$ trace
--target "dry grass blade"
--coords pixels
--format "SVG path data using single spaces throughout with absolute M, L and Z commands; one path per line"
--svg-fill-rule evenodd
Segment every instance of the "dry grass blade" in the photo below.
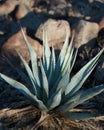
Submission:
M 35 125 L 31 130 L 37 130 L 39 126 L 40 127 L 44 122 L 45 121 L 49 118 L 50 118 L 50 115 L 44 112 L 41 112 L 41 116 L 37 123 Z

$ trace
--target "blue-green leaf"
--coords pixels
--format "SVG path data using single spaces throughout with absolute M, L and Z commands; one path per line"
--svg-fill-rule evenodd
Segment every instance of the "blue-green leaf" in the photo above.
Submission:
M 60 89 L 62 89 L 62 93 L 64 91 L 66 87 L 69 82 L 69 74 L 67 74 L 69 73 L 65 74 L 59 82 L 56 88 L 56 91 Z
M 64 73 L 69 73 L 70 76 L 71 68 L 71 64 L 73 56 L 74 50 L 73 48 L 72 50 L 69 57 L 65 66 L 62 66 L 65 68 L 62 68 L 62 75 L 66 74 Z
M 70 97 L 65 97 L 64 99 L 64 96 L 61 104 L 58 109 L 63 112 L 65 112 L 75 107 L 75 105 L 80 97 L 81 93 L 82 92 L 78 92 L 78 93 L 69 98 Z M 64 101 L 65 99 L 65 103 Z
M 15 80 L 12 80 L 14 79 L 7 77 L 9 76 L 5 76 L 5 75 L 0 73 L 0 77 L 3 79 L 9 84 L 13 87 L 17 89 L 22 93 L 30 100 L 32 101 L 32 103 L 40 109 L 46 111 L 47 111 L 47 107 L 44 105 L 42 101 L 41 101 L 27 89 L 24 85 L 20 83 Z
M 56 65 L 60 64 L 61 65 L 63 63 L 67 50 L 69 42 L 69 33 L 67 33 L 66 39 L 63 46 L 61 51 Z
M 104 91 L 104 84 L 102 85 L 100 85 L 93 88 L 91 88 L 87 90 L 81 92 L 77 94 L 72 96 L 73 97 L 68 99 L 70 100 L 66 100 L 68 101 L 64 104 L 62 105 L 64 106 L 60 106 L 59 109 L 65 112 L 66 111 L 67 111 L 79 105 L 80 104 L 81 104 L 95 96 L 99 94 Z
M 56 63 L 55 52 L 54 48 L 52 46 L 52 65 L 54 67 L 52 67 L 54 71 Z
M 40 64 L 41 72 L 42 78 L 41 76 L 42 80 L 42 84 L 41 82 L 42 86 L 41 86 L 43 90 L 42 89 L 43 93 L 43 98 L 44 102 L 47 102 L 47 100 L 49 96 L 49 87 L 48 82 L 45 71 L 42 64 L 41 60 L 40 59 Z
M 17 68 L 19 67 L 15 66 L 11 60 L 4 56 L 2 57 L 5 58 L 6 61 L 12 68 L 13 69 L 17 72 L 20 77 L 24 79 L 23 80 L 28 84 L 28 82 L 27 82 L 29 79 L 27 75 L 26 75 L 22 69 L 23 68 Z
M 55 78 L 54 80 L 55 82 L 51 90 L 51 94 L 52 93 L 55 91 L 57 91 L 55 90 L 59 88 L 58 84 L 60 84 L 61 80 L 65 80 L 63 79 L 67 80 L 66 84 L 63 86 L 68 85 L 68 82 L 70 78 L 70 70 L 67 69 L 71 66 L 71 62 L 73 53 L 73 48 L 70 55 L 70 56 L 66 64 L 66 66 L 64 66 L 64 68 L 61 68 L 60 66 L 61 71 L 60 69 L 60 74 L 55 74 L 54 76 L 58 75 L 57 76 L 57 81 Z M 65 78 L 67 74 L 68 79 L 65 79 Z M 63 65 L 61 66 L 63 67 Z M 57 88 L 57 86 L 58 86 L 58 87 Z M 65 89 L 65 88 L 64 87 L 64 89 Z M 63 92 L 63 91 L 62 90 L 62 92 Z
M 73 46 L 73 40 L 74 38 L 73 35 L 69 45 L 67 50 L 65 56 L 62 67 L 62 71 L 64 67 L 65 69 L 67 65 L 68 66 L 72 66 L 70 64 L 72 63 L 69 62 L 68 64 L 69 59 L 72 59 L 73 49 L 72 44 Z
M 66 37 L 66 39 L 61 51 L 59 55 L 58 59 L 56 63 L 55 69 L 55 73 L 54 80 L 58 79 L 60 72 L 61 72 L 62 66 L 64 62 L 65 56 L 67 51 L 69 40 L 69 32 Z
M 87 90 L 82 92 L 80 96 L 77 100 L 77 103 L 74 105 L 76 106 L 83 103 L 84 102 L 99 94 L 104 91 L 104 84 L 97 86 L 93 88 L 91 88 Z
M 38 86 L 36 79 L 35 79 L 31 70 L 28 64 L 22 56 L 18 53 L 19 56 L 23 64 L 24 65 L 28 75 L 31 81 L 35 91 L 35 94 L 38 96 L 40 96 L 40 86 Z
M 55 52 L 53 47 L 52 46 L 52 51 L 50 59 L 49 72 L 48 81 L 51 88 L 51 84 L 53 83 L 51 83 L 53 79 L 54 75 L 55 65 Z
M 43 42 L 44 48 L 43 61 L 43 66 L 47 76 L 48 78 L 49 75 L 50 70 L 49 72 L 50 65 L 50 61 L 51 53 L 48 43 L 47 34 L 47 32 L 45 36 L 43 31 L 43 37 L 46 37 L 42 39 L 46 40 L 44 41 Z
M 66 88 L 65 91 L 65 95 L 70 94 L 72 95 L 74 93 L 80 89 L 85 81 L 89 75 L 89 73 L 93 70 L 94 66 L 97 62 L 100 56 L 104 50 L 103 49 L 90 61 L 81 69 L 79 70 L 81 71 L 77 72 L 77 74 L 73 76 L 70 82 Z
M 70 72 L 71 72 L 75 63 L 78 51 L 78 49 L 76 49 L 75 54 L 73 54 L 71 67 L 67 70 L 69 71 L 70 68 Z
M 47 105 L 49 109 L 50 110 L 54 109 L 56 107 L 60 104 L 62 95 L 61 96 L 62 91 L 61 88 L 60 90 L 54 93 L 53 94 L 48 101 Z
M 79 112 L 68 112 L 64 113 L 64 116 L 71 119 L 75 120 L 79 120 L 92 119 L 97 118 L 95 117 L 99 116 L 93 113 L 84 112 L 80 113 L 81 112 L 77 113 Z
M 30 44 L 23 31 L 22 28 L 21 29 L 23 36 L 24 40 L 29 51 L 31 62 L 31 63 L 33 74 L 36 80 L 38 85 L 40 86 L 40 82 L 39 77 L 38 68 L 37 55 L 35 51 L 31 45 Z

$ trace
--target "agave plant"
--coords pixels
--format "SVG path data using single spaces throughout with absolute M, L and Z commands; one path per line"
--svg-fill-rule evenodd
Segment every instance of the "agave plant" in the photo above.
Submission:
M 71 119 L 85 119 L 94 118 L 98 116 L 93 113 L 88 113 L 84 112 L 82 113 L 72 111 L 72 109 L 85 102 L 86 101 L 102 92 L 104 89 L 104 84 L 83 91 L 81 90 L 80 92 L 80 89 L 88 77 L 94 69 L 101 54 L 103 53 L 104 49 L 103 49 L 90 61 L 73 76 L 71 76 L 71 72 L 75 62 L 77 54 L 77 50 L 75 51 L 73 47 L 73 36 L 72 38 L 69 45 L 69 40 L 68 36 L 70 36 L 67 34 L 65 42 L 56 63 L 55 51 L 54 48 L 50 49 L 48 43 L 47 35 L 43 32 L 43 41 L 44 51 L 43 58 L 38 61 L 38 58 L 36 53 L 32 47 L 29 43 L 23 31 L 22 32 L 23 36 L 26 44 L 29 51 L 31 63 L 31 68 L 22 56 L 18 53 L 19 56 L 24 66 L 31 81 L 32 85 L 34 91 L 32 92 L 24 85 L 21 83 L 5 75 L 0 73 L 0 75 L 1 79 L 2 79 L 8 83 L 13 87 L 17 89 L 22 93 L 30 100 L 33 105 L 41 111 L 41 115 L 40 119 L 33 129 L 37 128 L 39 124 L 50 116 L 50 114 L 49 113 L 55 110 L 60 111 L 65 117 L 69 117 Z

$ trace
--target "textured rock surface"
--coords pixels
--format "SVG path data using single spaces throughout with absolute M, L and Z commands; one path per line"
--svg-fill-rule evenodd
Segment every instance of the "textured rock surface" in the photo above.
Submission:
M 13 53 L 11 54 L 16 55 L 16 50 L 20 52 L 23 57 L 27 60 L 29 60 L 29 56 L 26 45 L 25 44 L 21 31 L 19 31 L 19 32 L 15 34 L 7 40 L 4 44 L 1 49 L 1 53 L 6 54 Z M 37 41 L 26 35 L 26 38 L 27 36 L 28 40 L 31 44 L 39 57 L 43 56 L 42 55 L 43 48 L 41 44 Z M 24 27 L 24 30 L 25 34 L 26 34 L 26 30 Z
M 19 3 L 19 1 L 13 0 L 7 0 L 5 3 L 0 5 L 0 16 L 4 15 L 8 15 L 10 13 L 15 9 L 16 5 L 20 4 Z
M 32 6 L 34 6 L 35 2 L 35 0 L 27 0 L 29 1 L 25 0 L 7 0 L 7 1 L 0 5 L 0 16 L 7 15 L 11 13 L 13 13 L 13 14 L 17 20 L 18 19 L 23 18 L 27 13 L 28 15 L 28 11 L 29 13 L 31 9 L 32 11 Z
M 65 41 L 66 35 L 68 32 L 70 37 L 70 32 L 71 34 L 70 30 L 70 26 L 68 22 L 64 20 L 55 20 L 51 19 L 47 20 L 43 25 L 42 23 L 36 32 L 35 36 L 41 40 L 43 39 L 43 34 L 42 36 L 43 30 L 44 28 L 47 33 L 48 40 L 50 47 L 53 43 L 53 46 L 55 46 L 59 43 L 61 43 Z
M 75 32 L 74 45 L 77 49 L 78 48 L 83 45 L 88 44 L 90 44 L 90 47 L 94 47 L 95 43 L 95 38 L 96 38 L 98 34 L 99 28 L 98 24 L 93 22 L 92 23 L 84 20 L 80 20 L 78 24 L 77 23 L 73 29 L 74 31 L 75 29 Z
M 20 19 L 24 17 L 25 15 L 26 17 L 26 13 L 27 15 L 30 10 L 25 4 L 20 4 L 17 11 L 15 15 L 16 19 Z
M 104 28 L 104 16 L 99 23 L 99 28 L 100 30 Z

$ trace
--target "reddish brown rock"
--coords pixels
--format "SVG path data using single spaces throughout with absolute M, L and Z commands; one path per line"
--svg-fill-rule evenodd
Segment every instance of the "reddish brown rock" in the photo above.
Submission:
M 35 5 L 35 4 L 37 0 L 19 0 L 21 5 L 22 4 L 23 4 L 30 8 Z
M 99 27 L 100 31 L 102 29 L 104 29 L 104 16 L 99 23 Z
M 74 45 L 77 49 L 78 48 L 83 45 L 88 44 L 89 44 L 89 45 L 91 48 L 94 47 L 95 43 L 95 40 L 97 37 L 99 29 L 99 25 L 97 23 L 85 21 L 86 20 L 80 20 L 78 24 L 75 25 L 73 30 L 75 31 Z
M 25 4 L 20 4 L 17 11 L 15 15 L 16 19 L 20 19 L 26 16 L 30 10 Z
M 41 40 L 43 39 L 43 30 L 44 28 L 47 33 L 48 39 L 48 40 L 50 47 L 53 43 L 53 46 L 57 46 L 58 43 L 60 46 L 60 43 L 64 42 L 66 37 L 66 35 L 68 32 L 70 37 L 70 26 L 68 22 L 64 20 L 56 20 L 51 19 L 47 20 L 43 25 L 42 23 L 36 32 L 35 36 Z
M 23 36 L 20 30 L 19 32 L 15 34 L 7 40 L 4 44 L 1 49 L 1 53 L 4 54 L 10 54 L 17 55 L 16 50 L 20 52 L 23 57 L 28 61 L 29 59 L 29 54 L 27 50 L 27 49 L 24 39 L 23 40 Z M 36 52 L 39 58 L 40 57 L 41 57 L 43 52 L 43 48 L 41 44 L 37 41 L 33 39 L 26 34 L 26 29 L 24 29 L 24 31 L 28 40 Z
M 35 5 L 36 1 L 34 0 L 20 0 L 19 3 L 19 5 L 15 15 L 16 19 L 20 19 L 27 15 L 31 10 L 32 12 L 32 7 Z
M 7 0 L 7 1 L 0 5 L 0 16 L 7 15 L 11 13 L 12 12 L 13 12 L 16 18 L 19 19 L 23 18 L 25 16 L 27 16 L 25 15 L 29 13 L 27 12 L 31 12 L 29 11 L 33 9 L 32 8 L 35 4 L 35 0 Z
M 8 15 L 10 13 L 15 9 L 16 5 L 20 4 L 19 3 L 19 1 L 13 0 L 7 0 L 4 4 L 0 5 L 0 16 L 4 15 Z

